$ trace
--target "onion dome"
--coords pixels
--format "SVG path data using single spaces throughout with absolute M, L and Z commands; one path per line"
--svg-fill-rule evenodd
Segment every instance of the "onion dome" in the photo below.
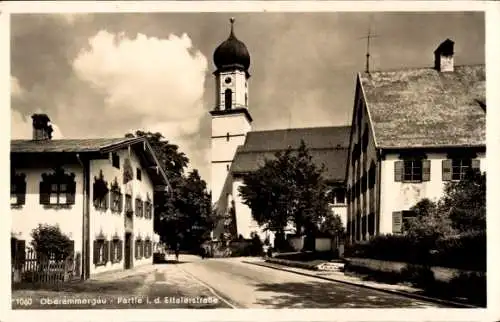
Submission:
M 241 68 L 247 71 L 250 65 L 250 56 L 247 48 L 245 44 L 236 38 L 234 34 L 234 23 L 235 19 L 231 17 L 230 21 L 231 25 L 231 30 L 228 39 L 223 42 L 218 46 L 214 52 L 213 57 L 214 63 L 218 70 L 230 68 Z

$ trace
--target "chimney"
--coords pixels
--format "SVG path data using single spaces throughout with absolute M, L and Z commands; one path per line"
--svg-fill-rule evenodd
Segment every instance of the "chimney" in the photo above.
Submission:
M 50 140 L 52 137 L 53 128 L 51 126 L 49 117 L 45 114 L 33 114 L 32 117 L 33 123 L 32 121 L 33 129 L 33 140 L 37 141 L 46 140 Z
M 447 39 L 442 42 L 434 52 L 435 58 L 435 70 L 442 72 L 454 72 L 454 57 L 453 59 L 454 51 L 454 43 L 451 39 Z

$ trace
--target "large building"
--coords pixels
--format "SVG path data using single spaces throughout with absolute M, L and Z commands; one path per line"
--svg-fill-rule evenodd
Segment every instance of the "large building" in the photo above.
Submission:
M 262 131 L 252 131 L 252 119 L 249 107 L 249 78 L 250 56 L 246 45 L 235 37 L 233 27 L 234 21 L 232 18 L 229 38 L 217 47 L 213 56 L 215 66 L 216 100 L 214 109 L 210 112 L 212 117 L 211 156 L 211 180 L 212 202 L 219 215 L 231 217 L 232 235 L 249 238 L 252 232 L 258 233 L 262 239 L 269 237 L 272 243 L 273 237 L 269 232 L 264 232 L 253 219 L 250 208 L 244 204 L 237 190 L 243 184 L 241 175 L 257 169 L 263 164 L 266 158 L 273 158 L 276 152 L 283 151 L 289 147 L 298 148 L 302 139 L 309 149 L 316 165 L 320 166 L 324 164 L 326 168 L 325 177 L 331 189 L 330 198 L 332 210 L 342 218 L 344 225 L 346 221 L 345 183 L 345 172 L 350 129 L 348 126 L 289 129 Z M 214 231 L 214 237 L 218 238 L 228 228 L 221 222 Z M 288 227 L 288 233 L 295 233 L 294 227 Z
M 148 142 L 143 138 L 70 139 L 51 140 L 52 129 L 48 115 L 36 113 L 33 117 L 33 140 L 11 140 L 11 205 L 13 250 L 24 254 L 25 248 L 29 248 L 32 239 L 31 232 L 40 224 L 58 225 L 61 231 L 72 240 L 76 266 L 75 273 L 84 279 L 94 274 L 106 271 L 125 269 L 144 264 L 152 264 L 154 208 L 153 195 L 155 187 L 163 189 L 168 188 L 168 180 Z
M 347 188 L 348 214 L 347 229 L 352 242 L 369 239 L 373 235 L 403 232 L 405 219 L 414 215 L 409 209 L 424 197 L 436 201 L 443 195 L 445 183 L 460 180 L 468 169 L 477 168 L 484 172 L 486 168 L 485 156 L 486 148 L 485 134 L 486 112 L 485 89 L 485 65 L 454 66 L 454 42 L 447 39 L 434 51 L 434 67 L 359 73 L 357 77 L 347 168 Z

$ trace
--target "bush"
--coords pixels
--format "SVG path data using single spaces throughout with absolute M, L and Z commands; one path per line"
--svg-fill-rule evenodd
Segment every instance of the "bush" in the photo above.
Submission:
M 31 243 L 37 255 L 41 255 L 48 258 L 52 258 L 56 260 L 62 260 L 73 254 L 74 245 L 72 240 L 67 236 L 62 233 L 58 225 L 53 226 L 45 224 L 40 224 L 37 228 L 33 229 L 31 235 L 33 239 Z
M 484 232 L 472 232 L 458 236 L 441 238 L 436 241 L 421 239 L 415 239 L 407 235 L 380 235 L 375 237 L 369 241 L 351 245 L 345 248 L 344 257 L 353 257 L 402 262 L 413 264 L 440 266 L 467 270 L 486 271 L 486 236 Z

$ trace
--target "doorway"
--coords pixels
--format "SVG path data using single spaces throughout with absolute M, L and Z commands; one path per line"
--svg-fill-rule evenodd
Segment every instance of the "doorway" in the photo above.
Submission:
M 132 238 L 131 233 L 125 233 L 124 258 L 124 267 L 125 269 L 129 269 L 132 267 L 131 254 L 131 246 Z

